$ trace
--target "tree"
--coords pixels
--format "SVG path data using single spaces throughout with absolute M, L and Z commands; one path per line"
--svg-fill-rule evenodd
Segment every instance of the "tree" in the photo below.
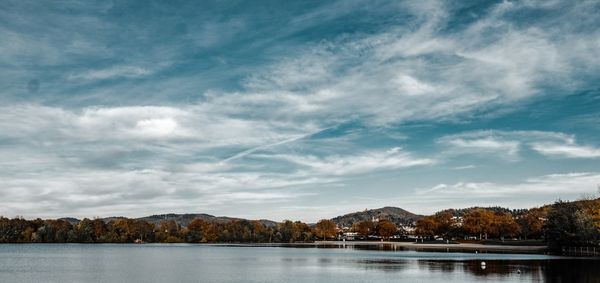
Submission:
M 547 223 L 545 231 L 546 238 L 552 246 L 558 246 L 573 241 L 575 237 L 575 225 L 574 216 L 578 208 L 573 204 L 565 203 L 560 201 L 555 203 L 549 211 Z
M 263 243 L 264 242 L 271 242 L 272 238 L 272 230 L 268 228 L 262 223 L 259 221 L 251 221 L 252 225 L 253 237 L 254 241 Z
M 435 234 L 441 236 L 445 239 L 449 239 L 451 233 L 455 230 L 456 222 L 452 213 L 448 211 L 445 211 L 437 213 L 432 217 L 435 223 Z
M 331 221 L 332 220 L 323 219 L 318 222 L 315 227 L 315 234 L 318 238 L 325 239 L 335 238 L 335 237 L 337 233 L 337 228 L 335 222 Z
M 600 233 L 600 200 L 598 201 L 596 201 L 594 206 L 592 210 L 592 217 L 594 224 L 597 233 Z M 600 191 L 600 188 L 599 189 Z
M 542 209 L 535 208 L 529 210 L 522 215 L 517 221 L 520 226 L 521 233 L 525 239 L 535 237 L 539 237 L 542 235 L 544 223 L 544 214 Z
M 92 243 L 94 242 L 95 232 L 94 226 L 92 220 L 88 219 L 89 218 L 85 218 L 79 222 L 74 228 L 75 236 L 78 242 L 83 243 Z
M 514 219 L 510 213 L 496 213 L 492 219 L 492 225 L 491 229 L 495 235 L 499 236 L 503 241 L 505 237 L 513 237 L 520 233 L 520 227 Z
M 295 228 L 294 222 L 293 222 L 289 220 L 285 220 L 284 222 L 279 224 L 278 227 L 278 233 L 280 234 L 281 242 L 287 243 L 291 243 L 295 241 L 300 238 L 300 231 L 296 229 Z
M 593 243 L 597 243 L 599 236 L 594 223 L 592 211 L 588 207 L 578 203 L 558 201 L 551 208 L 548 214 L 548 218 L 545 231 L 546 239 L 552 247 L 559 247 L 563 245 L 588 245 Z
M 108 230 L 107 231 L 106 223 L 102 220 L 97 218 L 92 221 L 93 233 L 93 238 L 95 242 L 105 242 L 108 240 L 106 239 Z
M 425 238 L 432 238 L 436 235 L 437 227 L 437 223 L 432 216 L 427 216 L 417 221 L 416 226 L 415 233 L 419 236 Z
M 390 237 L 395 235 L 398 231 L 398 229 L 395 224 L 388 220 L 380 220 L 377 225 L 377 231 L 378 235 L 385 239 L 389 239 Z
M 365 220 L 367 221 L 362 221 L 358 222 L 353 225 L 353 230 L 359 234 L 360 235 L 365 237 L 371 234 L 374 230 L 374 223 L 369 220 Z
M 293 240 L 295 241 L 299 241 L 308 242 L 313 240 L 314 234 L 313 230 L 310 227 L 310 226 L 305 223 L 299 221 L 295 221 L 294 224 L 295 235 L 299 236 Z
M 155 230 L 155 237 L 156 241 L 161 242 L 181 242 L 181 239 L 178 239 L 179 233 L 179 225 L 173 220 L 169 220 L 167 221 L 161 221 L 159 225 Z
M 486 240 L 488 238 L 488 234 L 492 228 L 492 224 L 494 213 L 486 209 L 477 208 L 470 211 L 464 215 L 463 222 L 463 229 L 468 233 L 479 235 L 480 241 L 484 236 Z

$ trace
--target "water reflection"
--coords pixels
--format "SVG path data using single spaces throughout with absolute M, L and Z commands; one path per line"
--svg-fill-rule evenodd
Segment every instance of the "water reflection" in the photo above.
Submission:
M 544 279 L 545 282 L 559 283 L 566 282 L 600 282 L 600 266 L 599 261 L 591 260 L 561 260 L 557 261 L 546 261 L 544 265 L 542 266 Z
M 333 283 L 370 282 L 438 282 L 444 283 L 459 282 L 600 282 L 600 260 L 557 257 L 542 255 L 455 253 L 439 252 L 420 252 L 390 245 L 333 245 L 317 248 L 313 245 L 283 245 L 136 245 L 0 245 L 0 282 L 41 282 L 39 275 L 43 274 L 43 282 L 223 282 L 329 282 Z M 482 269 L 482 261 L 487 262 Z
M 397 251 L 417 251 L 421 252 L 452 253 L 474 253 L 474 249 L 463 249 L 456 247 L 449 248 L 445 247 L 428 247 L 424 248 L 419 246 L 413 247 L 401 245 L 397 245 L 392 243 L 382 243 L 375 242 L 371 243 L 350 243 L 346 244 L 328 243 L 320 243 L 313 246 L 304 244 L 300 245 L 296 244 L 284 244 L 283 246 L 287 247 L 302 248 L 313 247 L 325 249 L 337 249 L 341 248 L 346 249 L 364 250 L 373 251 L 388 251 L 392 252 Z M 493 250 L 482 248 L 477 250 L 478 253 L 511 254 L 515 252 L 508 250 Z M 525 253 L 538 254 L 540 253 L 532 249 L 531 251 L 523 250 L 518 253 Z
M 418 262 L 419 266 L 423 268 L 427 268 L 430 271 L 443 272 L 450 273 L 455 271 L 456 269 L 456 262 L 452 261 L 445 261 L 423 260 L 419 260 Z
M 366 270 L 375 270 L 387 272 L 399 272 L 407 268 L 411 263 L 405 260 L 381 259 L 361 259 L 357 260 L 351 260 L 352 265 L 359 266 Z
M 504 260 L 488 260 L 483 267 L 480 260 L 455 261 L 453 260 L 398 260 L 383 259 L 379 260 L 355 260 L 355 264 L 362 265 L 367 269 L 373 269 L 391 272 L 389 271 L 399 272 L 410 267 L 413 262 L 417 264 L 419 269 L 424 270 L 430 273 L 455 273 L 457 272 L 469 274 L 475 277 L 491 277 L 499 279 L 501 278 L 516 277 L 529 278 L 533 282 L 600 282 L 600 261 L 587 259 L 538 260 L 526 260 L 522 261 Z

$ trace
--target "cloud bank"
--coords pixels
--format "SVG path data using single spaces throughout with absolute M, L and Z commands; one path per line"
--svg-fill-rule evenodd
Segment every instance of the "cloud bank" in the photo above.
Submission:
M 502 164 L 534 163 L 528 177 L 520 175 L 511 180 L 526 192 L 549 186 L 539 197 L 531 196 L 532 203 L 572 194 L 576 190 L 570 179 L 585 188 L 594 180 L 592 162 L 600 158 L 600 141 L 585 130 L 597 129 L 597 85 L 600 62 L 599 7 L 597 1 L 527 1 L 480 4 L 434 1 L 380 1 L 370 4 L 343 1 L 310 5 L 287 3 L 287 7 L 249 5 L 235 11 L 228 5 L 217 3 L 198 10 L 197 3 L 134 5 L 130 3 L 63 4 L 48 6 L 17 2 L 0 12 L 1 53 L 0 138 L 0 214 L 38 216 L 140 215 L 144 213 L 202 211 L 264 217 L 282 207 L 305 206 L 317 197 L 332 203 L 339 199 L 328 191 L 364 198 L 366 185 L 383 194 L 404 194 L 416 187 L 436 187 L 435 183 L 444 183 L 444 190 L 480 193 L 492 202 L 497 196 L 517 193 L 493 182 L 481 182 L 480 178 L 498 179 L 498 172 L 516 170 Z M 556 174 L 562 176 L 556 185 L 529 177 Z M 302 209 L 285 211 L 287 218 L 304 217 Z M 540 121 L 543 113 L 555 113 L 555 121 Z M 521 203 L 517 196 L 505 199 L 507 205 Z M 260 213 L 254 205 L 271 205 Z M 272 17 L 272 9 L 282 12 L 279 17 Z M 466 204 L 452 200 L 446 206 Z

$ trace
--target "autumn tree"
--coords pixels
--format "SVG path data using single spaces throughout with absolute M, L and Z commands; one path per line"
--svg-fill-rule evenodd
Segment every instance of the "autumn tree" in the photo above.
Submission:
M 207 243 L 218 242 L 221 236 L 223 236 L 223 229 L 219 229 L 219 224 L 210 222 L 200 219 L 195 219 L 191 221 L 187 228 L 186 241 L 193 243 Z
M 492 229 L 492 224 L 494 216 L 494 213 L 490 211 L 485 209 L 478 208 L 470 211 L 464 215 L 463 220 L 463 229 L 468 233 L 478 235 L 480 240 L 484 237 L 487 239 L 489 233 Z
M 491 229 L 490 229 L 493 234 L 500 237 L 503 241 L 505 237 L 514 237 L 520 233 L 520 227 L 514 219 L 510 213 L 495 213 L 492 218 Z
M 76 241 L 82 243 L 93 243 L 95 238 L 95 231 L 93 221 L 87 218 L 85 218 L 75 225 L 74 230 Z
M 337 228 L 335 223 L 331 220 L 323 219 L 318 222 L 315 227 L 315 234 L 318 238 L 325 239 L 335 238 L 335 237 L 337 233 Z
M 538 238 L 542 236 L 545 216 L 543 210 L 538 208 L 533 208 L 524 213 L 517 221 L 520 226 L 521 235 L 526 239 L 531 238 Z
M 592 219 L 594 223 L 595 228 L 597 233 L 600 233 L 600 200 L 596 200 L 592 209 Z
M 297 222 L 294 222 L 294 228 L 298 236 L 298 238 L 294 239 L 294 241 L 298 241 L 307 242 L 312 241 L 314 236 L 314 232 L 310 227 L 308 224 L 299 221 L 295 221 Z
M 445 211 L 434 214 L 432 218 L 435 223 L 434 230 L 436 235 L 440 235 L 445 239 L 449 239 L 451 234 L 453 233 L 456 227 L 456 222 L 453 214 L 449 211 Z
M 199 243 L 202 241 L 203 237 L 203 232 L 205 225 L 205 221 L 201 219 L 194 219 L 188 224 L 186 234 L 186 241 L 190 243 Z
M 179 236 L 179 225 L 173 220 L 169 220 L 167 221 L 161 221 L 159 225 L 155 229 L 155 238 L 157 242 L 162 242 L 173 243 L 180 242 L 183 240 Z
M 374 230 L 375 226 L 373 222 L 369 220 L 364 220 L 366 221 L 361 221 L 353 224 L 353 230 L 359 234 L 360 235 L 365 237 L 371 234 Z
M 272 229 L 269 228 L 259 221 L 251 221 L 252 225 L 253 237 L 254 241 L 263 243 L 266 242 L 271 242 L 272 240 Z
M 295 228 L 294 222 L 293 222 L 289 220 L 285 220 L 285 221 L 279 224 L 277 228 L 278 232 L 277 235 L 281 242 L 287 243 L 291 243 L 293 242 L 300 237 L 300 231 L 296 229 Z
M 378 235 L 385 239 L 389 239 L 390 237 L 395 235 L 398 231 L 398 229 L 396 225 L 392 222 L 384 219 L 385 220 L 380 220 L 377 224 L 376 230 Z
M 415 231 L 416 235 L 417 235 L 424 238 L 433 238 L 436 234 L 437 229 L 438 231 L 437 224 L 437 223 L 434 218 L 430 216 L 427 216 L 418 220 L 416 223 L 416 227 Z
M 101 219 L 97 218 L 92 221 L 91 225 L 93 230 L 93 238 L 94 242 L 107 242 L 107 235 L 108 229 L 106 223 Z

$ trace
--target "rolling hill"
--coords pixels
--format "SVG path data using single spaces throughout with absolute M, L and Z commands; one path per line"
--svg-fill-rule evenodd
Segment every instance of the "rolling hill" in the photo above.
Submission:
M 215 216 L 208 214 L 199 213 L 189 214 L 180 214 L 171 213 L 167 214 L 164 214 L 147 216 L 138 218 L 134 218 L 138 220 L 143 220 L 150 223 L 157 225 L 164 221 L 174 220 L 175 222 L 185 228 L 192 220 L 196 219 L 200 219 L 211 222 L 225 223 L 234 220 L 245 220 L 247 219 L 219 216 Z M 257 221 L 259 221 L 263 224 L 268 227 L 273 227 L 277 225 L 277 222 L 265 219 L 261 219 Z M 80 220 L 72 217 L 68 217 L 66 218 L 59 218 L 69 222 L 74 225 L 80 222 Z M 124 218 L 125 217 L 104 217 L 106 218 L 101 218 L 104 222 L 108 222 Z
M 341 226 L 350 227 L 354 223 L 361 221 L 376 219 L 386 219 L 391 221 L 397 225 L 404 225 L 411 224 L 424 216 L 418 215 L 397 207 L 382 207 L 384 208 L 373 209 L 356 212 L 347 214 L 333 218 L 332 221 Z

